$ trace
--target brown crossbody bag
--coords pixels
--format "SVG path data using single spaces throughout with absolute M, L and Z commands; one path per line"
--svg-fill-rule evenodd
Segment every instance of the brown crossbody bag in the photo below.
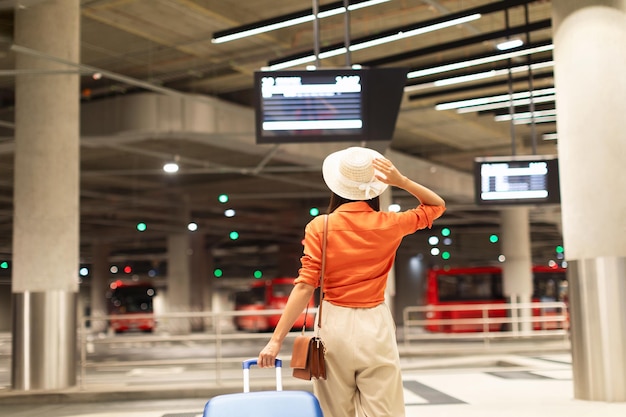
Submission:
M 326 261 L 326 247 L 328 227 L 328 215 L 325 215 L 322 249 L 322 256 L 320 278 L 320 300 L 317 317 L 317 327 L 315 336 L 305 336 L 306 318 L 308 311 L 308 305 L 305 314 L 305 318 L 302 330 L 302 334 L 295 338 L 290 365 L 293 370 L 293 376 L 300 379 L 309 380 L 313 378 L 320 379 L 326 379 L 325 347 L 319 335 L 319 329 L 321 328 L 322 306 L 324 295 L 324 291 L 323 287 Z

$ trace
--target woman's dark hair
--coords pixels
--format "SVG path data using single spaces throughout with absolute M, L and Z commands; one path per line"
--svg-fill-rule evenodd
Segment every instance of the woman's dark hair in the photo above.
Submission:
M 328 211 L 329 214 L 333 212 L 340 206 L 345 203 L 354 202 L 360 200 L 350 200 L 342 197 L 332 192 L 329 204 Z M 363 200 L 375 211 L 380 211 L 380 200 L 378 196 L 368 200 Z

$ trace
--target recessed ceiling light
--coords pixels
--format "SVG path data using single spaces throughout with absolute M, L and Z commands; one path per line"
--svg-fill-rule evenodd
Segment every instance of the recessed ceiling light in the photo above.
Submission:
M 495 46 L 499 50 L 506 50 L 515 48 L 519 47 L 523 45 L 523 41 L 520 39 L 512 39 L 500 43 Z
M 167 172 L 168 173 L 174 173 L 178 172 L 179 168 L 179 166 L 178 164 L 174 162 L 170 162 L 163 165 L 163 171 Z

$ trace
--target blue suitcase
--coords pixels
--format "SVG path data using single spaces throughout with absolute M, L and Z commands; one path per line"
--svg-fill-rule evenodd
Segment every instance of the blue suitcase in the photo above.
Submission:
M 257 364 L 257 359 L 250 359 L 243 362 L 244 388 L 244 393 L 220 395 L 213 398 L 206 403 L 202 417 L 323 417 L 318 400 L 312 393 L 304 391 L 282 391 L 282 363 L 281 359 L 276 359 L 276 391 L 264 391 L 250 392 L 250 367 Z

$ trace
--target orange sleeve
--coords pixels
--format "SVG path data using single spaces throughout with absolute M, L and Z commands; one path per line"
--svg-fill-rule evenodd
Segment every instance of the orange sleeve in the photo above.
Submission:
M 420 204 L 419 206 L 415 208 L 402 213 L 401 222 L 407 229 L 411 230 L 411 233 L 424 228 L 431 228 L 434 220 L 440 217 L 445 211 L 445 206 L 436 206 Z
M 302 282 L 315 287 L 319 287 L 319 281 L 321 268 L 322 240 L 323 229 L 320 225 L 322 216 L 314 218 L 305 228 L 304 245 L 304 254 L 301 258 L 301 267 L 299 270 L 299 274 L 294 283 L 295 284 Z

